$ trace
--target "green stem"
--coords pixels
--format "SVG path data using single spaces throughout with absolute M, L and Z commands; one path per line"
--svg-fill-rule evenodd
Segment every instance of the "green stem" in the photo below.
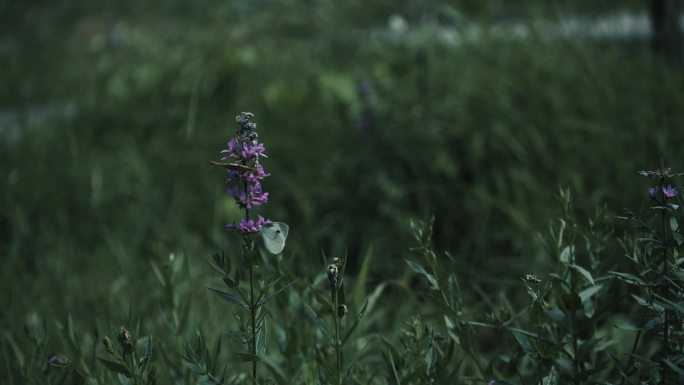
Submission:
M 666 215 L 666 210 L 664 207 L 661 213 L 662 245 L 663 252 L 662 255 L 662 261 L 663 265 L 661 274 L 661 278 L 668 272 L 667 263 L 667 250 Z M 663 333 L 664 343 L 664 359 L 667 359 L 670 353 L 669 344 L 669 312 L 667 308 L 664 311 Z M 660 384 L 666 384 L 668 375 L 668 367 L 664 362 L 662 365 L 663 369 Z M 664 206 L 666 199 L 665 194 L 661 186 L 661 191 Z M 667 289 L 664 289 L 663 296 L 667 296 Z M 661 185 L 664 186 L 664 178 L 661 178 Z
M 136 368 L 134 364 L 133 355 L 133 353 L 132 353 L 128 355 L 129 357 L 130 364 L 131 368 L 131 372 L 133 373 L 133 381 L 135 385 L 137 385 L 139 384 L 138 379 L 138 374 Z
M 257 381 L 257 363 L 256 358 L 257 354 L 256 339 L 256 312 L 257 312 L 255 300 L 253 278 L 253 267 L 251 261 L 248 261 L 249 265 L 250 298 L 251 326 L 251 345 L 253 357 L 252 358 L 252 384 L 256 385 Z
M 250 292 L 249 305 L 251 316 L 251 352 L 253 356 L 252 359 L 252 384 L 257 385 L 257 363 L 256 328 L 257 305 L 255 300 L 253 274 L 253 265 L 252 261 L 253 247 L 253 239 L 251 239 L 246 234 L 244 238 L 245 246 L 244 251 L 246 264 L 248 262 Z M 245 220 L 249 222 L 250 216 L 250 210 L 245 207 Z M 247 181 L 243 180 L 243 189 L 246 195 L 247 194 L 248 186 Z M 243 165 L 246 165 L 246 161 L 242 161 Z
M 634 353 L 636 353 L 636 349 L 639 344 L 639 340 L 641 337 L 641 331 L 640 329 L 634 337 L 634 341 L 632 344 L 632 350 L 629 355 L 629 360 L 627 360 L 627 366 L 625 366 L 625 374 L 630 375 L 630 369 L 632 366 L 632 362 L 634 362 Z M 637 325 L 641 325 L 644 317 L 644 308 L 642 308 L 641 314 L 637 323 Z M 624 385 L 626 379 L 627 381 L 627 376 L 624 376 L 620 382 L 620 385 Z
M 538 319 L 538 354 L 541 354 L 542 348 L 542 331 L 541 312 L 539 312 Z M 543 384 L 543 364 L 540 356 L 538 362 L 539 385 Z M 537 294 L 540 301 L 543 301 L 541 294 L 541 290 L 537 282 Z
M 472 360 L 475 364 L 478 369 L 479 372 L 482 379 L 485 380 L 487 377 L 484 369 L 472 350 L 472 348 L 469 353 L 469 355 Z
M 578 357 L 578 345 L 577 324 L 576 309 L 572 309 L 570 313 L 571 315 L 572 329 L 573 351 L 574 375 L 574 385 L 580 385 L 579 378 L 581 368 L 580 363 Z M 570 269 L 571 291 L 572 293 L 576 293 L 576 286 L 574 270 Z
M 332 294 L 334 306 L 333 307 L 333 314 L 335 333 L 335 346 L 336 356 L 337 378 L 337 385 L 341 384 L 341 361 L 342 363 L 341 354 L 340 327 L 338 312 L 339 301 L 338 296 L 338 289 L 339 288 L 335 287 Z

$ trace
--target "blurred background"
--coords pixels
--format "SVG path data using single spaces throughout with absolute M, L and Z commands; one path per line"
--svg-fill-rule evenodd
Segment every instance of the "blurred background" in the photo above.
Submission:
M 556 196 L 561 186 L 572 189 L 578 210 L 588 217 L 600 207 L 619 215 L 623 207 L 642 208 L 647 186 L 636 171 L 659 167 L 661 160 L 681 171 L 684 140 L 684 86 L 680 8 L 677 0 L 557 1 L 303 1 L 129 0 L 90 2 L 64 1 L 0 1 L 0 252 L 1 328 L 10 330 L 37 319 L 64 322 L 68 316 L 86 330 L 121 325 L 131 312 L 142 313 L 150 326 L 161 323 L 158 308 L 164 293 L 150 266 L 169 264 L 169 254 L 184 257 L 184 293 L 208 328 L 229 328 L 213 310 L 205 288 L 215 280 L 207 261 L 214 251 L 238 251 L 238 239 L 222 227 L 240 215 L 224 191 L 222 170 L 213 170 L 205 161 L 217 158 L 236 128 L 234 118 L 240 111 L 252 111 L 269 158 L 263 162 L 272 176 L 264 182 L 271 199 L 261 214 L 290 225 L 290 238 L 280 261 L 306 282 L 324 270 L 322 251 L 329 256 L 349 255 L 348 274 L 352 280 L 366 262 L 368 288 L 390 279 L 409 279 L 403 259 L 413 245 L 408 220 L 435 217 L 435 246 L 462 261 L 461 277 L 491 288 L 519 281 L 518 274 L 543 271 L 546 257 L 538 235 L 559 212 Z

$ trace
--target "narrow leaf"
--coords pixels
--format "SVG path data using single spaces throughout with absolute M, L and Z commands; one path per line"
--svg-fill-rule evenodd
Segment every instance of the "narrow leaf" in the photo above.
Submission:
M 434 276 L 426 271 L 421 265 L 413 261 L 407 260 L 406 261 L 407 263 L 412 270 L 417 273 L 422 275 L 427 279 L 430 284 L 431 289 L 437 290 L 439 287 L 438 283 Z
M 325 325 L 325 324 L 319 317 L 316 313 L 309 305 L 305 303 L 304 308 L 306 312 L 309 317 L 316 325 L 321 331 L 326 338 L 331 347 L 334 347 L 335 345 L 332 335 Z
M 121 363 L 102 358 L 103 357 L 97 357 L 99 361 L 103 363 L 105 367 L 113 371 L 124 375 L 129 378 L 133 378 L 133 373 L 124 365 Z
M 310 285 L 310 288 L 312 292 L 317 300 L 325 309 L 329 314 L 334 315 L 331 303 L 322 295 L 312 287 Z
M 222 299 L 228 302 L 236 304 L 246 308 L 249 306 L 235 296 L 229 293 L 223 292 L 223 291 L 211 288 L 207 288 L 216 294 Z
M 340 345 L 344 345 L 346 341 L 347 341 L 359 324 L 360 320 L 364 315 L 368 304 L 368 300 L 366 300 L 363 307 L 357 315 L 357 316 L 354 322 L 344 337 Z
M 578 265 L 568 265 L 582 275 L 591 285 L 595 285 L 595 282 L 590 272 Z

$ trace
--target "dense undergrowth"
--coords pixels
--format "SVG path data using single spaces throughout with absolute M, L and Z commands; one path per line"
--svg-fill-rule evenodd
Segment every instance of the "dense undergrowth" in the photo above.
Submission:
M 279 285 L 293 283 L 265 304 L 265 337 L 258 378 L 283 383 L 368 383 L 373 384 L 476 383 L 528 384 L 558 379 L 559 383 L 678 383 L 681 309 L 679 263 L 679 195 L 659 204 L 649 197 L 647 187 L 679 182 L 640 179 L 636 172 L 665 160 L 681 167 L 684 85 L 681 69 L 652 56 L 643 44 L 551 39 L 535 33 L 523 40 L 506 40 L 485 34 L 477 41 L 457 41 L 470 21 L 464 14 L 433 6 L 348 3 L 344 8 L 321 2 L 313 6 L 283 1 L 266 10 L 246 2 L 203 8 L 175 2 L 157 9 L 121 5 L 107 10 L 71 5 L 8 6 L 0 48 L 0 106 L 0 287 L 3 291 L 0 348 L 0 377 L 15 383 L 57 383 L 83 377 L 91 383 L 113 383 L 112 372 L 130 365 L 133 342 L 143 384 L 154 373 L 158 384 L 219 380 L 227 363 L 226 383 L 250 380 L 252 370 L 238 353 L 248 351 L 234 337 L 236 315 L 249 314 L 220 302 L 206 287 L 217 289 L 224 285 L 207 262 L 216 251 L 232 258 L 231 275 L 241 268 L 241 243 L 222 228 L 241 213 L 223 193 L 223 173 L 206 164 L 234 133 L 233 115 L 245 109 L 256 113 L 260 140 L 269 147 L 268 216 L 288 222 L 291 228 L 283 254 L 259 258 L 258 277 L 280 277 Z M 342 337 L 364 310 L 343 348 L 331 347 L 325 330 L 335 330 L 328 267 L 340 258 L 347 311 L 340 323 Z M 195 374 L 206 369 L 213 379 Z

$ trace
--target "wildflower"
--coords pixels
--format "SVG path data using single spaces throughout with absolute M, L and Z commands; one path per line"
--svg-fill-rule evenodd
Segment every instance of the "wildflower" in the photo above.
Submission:
M 68 359 L 64 357 L 54 354 L 50 355 L 48 359 L 48 363 L 53 366 L 62 367 L 67 367 L 70 363 Z
M 652 199 L 656 199 L 656 198 L 658 191 L 658 187 L 652 186 L 648 188 L 648 191 L 649 195 Z
M 676 196 L 678 191 L 677 190 L 674 186 L 670 185 L 662 187 L 662 190 L 666 198 L 672 198 Z
M 226 229 L 230 231 L 238 231 L 242 233 L 255 233 L 259 231 L 263 225 L 272 223 L 270 220 L 266 219 L 259 214 L 256 220 L 242 218 L 238 224 L 232 223 L 226 225 Z
M 258 142 L 258 136 L 255 130 L 257 125 L 251 121 L 255 115 L 248 112 L 244 112 L 236 117 L 236 122 L 240 125 L 234 138 L 229 140 L 225 149 L 221 151 L 222 160 L 227 160 L 237 165 L 231 168 L 227 167 L 227 177 L 225 183 L 230 185 L 226 190 L 227 194 L 236 201 L 239 207 L 245 211 L 245 217 L 240 219 L 238 224 L 232 223 L 225 226 L 228 231 L 237 231 L 243 233 L 257 233 L 264 224 L 272 223 L 271 221 L 260 216 L 255 220 L 249 218 L 249 214 L 254 207 L 265 205 L 268 201 L 269 193 L 264 191 L 261 183 L 266 177 L 270 176 L 259 162 L 259 157 L 266 157 L 264 144 Z

